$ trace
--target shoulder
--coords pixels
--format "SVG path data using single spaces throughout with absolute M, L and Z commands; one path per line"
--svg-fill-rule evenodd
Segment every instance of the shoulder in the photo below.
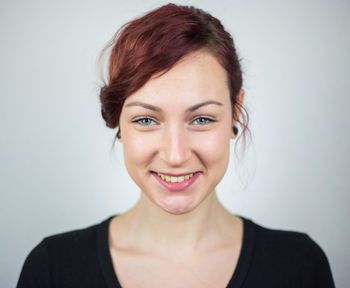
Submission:
M 70 261 L 80 255 L 88 255 L 85 253 L 91 254 L 96 248 L 96 243 L 97 233 L 100 224 L 96 224 L 88 227 L 64 232 L 51 235 L 46 237 L 32 249 L 28 256 L 26 260 L 33 263 L 38 262 L 49 261 L 55 263 L 56 261 L 60 262 L 65 261 Z
M 246 220 L 247 225 L 253 231 L 254 237 L 254 244 L 252 262 L 252 269 L 256 274 L 263 273 L 267 277 L 273 278 L 280 283 L 284 283 L 288 278 L 288 283 L 296 282 L 305 285 L 300 287 L 334 287 L 333 281 L 329 264 L 326 254 L 320 246 L 307 234 L 303 232 L 268 228 L 257 224 L 250 220 Z M 318 284 L 323 281 L 322 286 L 313 286 Z
M 95 224 L 88 227 L 83 228 L 64 232 L 55 234 L 45 237 L 39 245 L 41 245 L 47 249 L 47 251 L 54 254 L 61 251 L 65 251 L 65 253 L 73 251 L 75 253 L 82 250 L 91 249 L 91 247 L 96 245 L 96 237 L 98 229 L 101 224 Z
M 67 283 L 73 283 L 74 279 L 83 279 L 87 279 L 86 275 L 95 275 L 98 270 L 98 255 L 97 246 L 99 231 L 103 224 L 107 224 L 106 220 L 100 223 L 92 225 L 85 228 L 73 230 L 61 233 L 51 235 L 46 237 L 31 250 L 24 262 L 17 287 L 36 287 L 42 285 L 42 287 L 52 287 L 52 281 L 65 281 L 65 287 L 70 287 Z
M 316 244 L 306 233 L 302 232 L 288 230 L 274 229 L 265 227 L 255 223 L 251 222 L 255 227 L 255 237 L 256 243 L 254 243 L 260 247 L 277 252 L 281 252 L 288 253 L 288 251 L 291 251 L 295 257 L 303 257 L 310 249 L 314 248 Z
M 85 228 L 68 231 L 51 235 L 44 238 L 31 250 L 26 260 L 33 261 L 37 259 L 43 260 L 43 259 L 48 257 L 52 258 L 56 255 L 62 257 L 62 255 L 71 252 L 77 253 L 79 251 L 89 248 L 94 244 L 96 237 L 96 233 L 99 225 L 97 224 Z
M 320 259 L 325 257 L 325 253 L 321 248 L 307 233 L 296 231 L 277 229 L 273 229 L 262 226 L 253 222 L 251 222 L 255 227 L 255 240 L 256 250 L 262 249 L 264 254 L 267 255 L 268 254 L 272 256 L 281 256 L 288 257 L 288 259 L 293 259 L 296 261 L 304 261 L 307 259 L 311 260 L 314 259 Z
M 266 264 L 267 260 L 271 265 L 275 265 L 279 267 L 286 265 L 295 266 L 299 264 L 317 245 L 306 233 L 294 231 L 268 228 L 258 224 L 249 219 L 245 219 L 245 233 L 250 235 L 249 240 L 253 249 L 253 254 L 254 262 L 257 263 L 261 262 Z

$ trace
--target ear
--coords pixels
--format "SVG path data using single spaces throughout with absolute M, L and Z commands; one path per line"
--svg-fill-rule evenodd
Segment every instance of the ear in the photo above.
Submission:
M 121 143 L 122 143 L 121 134 L 120 126 L 118 126 L 118 130 L 116 135 L 116 139 Z
M 235 115 L 237 116 L 237 120 L 240 116 L 241 112 L 241 108 L 243 104 L 245 93 L 244 89 L 240 89 L 240 90 L 237 96 L 237 102 L 234 109 L 235 109 Z M 232 118 L 231 134 L 231 138 L 236 138 L 236 136 L 233 132 L 233 127 L 236 126 L 237 126 L 238 122 L 234 119 Z

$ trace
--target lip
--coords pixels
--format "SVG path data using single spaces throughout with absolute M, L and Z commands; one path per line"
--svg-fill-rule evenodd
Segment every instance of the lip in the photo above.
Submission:
M 188 188 L 194 184 L 201 174 L 200 172 L 195 172 L 193 173 L 194 175 L 189 179 L 182 181 L 183 182 L 173 183 L 164 181 L 157 173 L 153 172 L 152 173 L 153 177 L 164 187 L 168 190 L 171 191 L 182 191 Z M 183 174 L 179 175 L 178 173 L 179 176 L 191 174 L 191 173 L 187 173 L 189 174 Z M 176 176 L 178 176 L 173 174 L 168 174 L 166 175 Z
M 155 174 L 159 173 L 165 175 L 177 177 L 184 176 L 186 175 L 198 173 L 200 171 L 192 172 L 188 172 L 179 174 L 164 172 L 159 172 L 151 171 L 151 173 L 157 173 Z

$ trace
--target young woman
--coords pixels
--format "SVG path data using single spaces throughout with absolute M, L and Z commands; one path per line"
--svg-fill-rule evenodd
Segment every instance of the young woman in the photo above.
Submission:
M 266 229 L 256 224 L 250 220 L 227 211 L 217 199 L 215 188 L 226 173 L 230 152 L 230 141 L 234 141 L 238 135 L 244 137 L 247 130 L 247 115 L 243 106 L 242 73 L 232 38 L 217 19 L 202 10 L 191 7 L 168 4 L 124 25 L 118 32 L 110 44 L 109 75 L 107 83 L 101 90 L 102 115 L 108 127 L 119 129 L 116 137 L 123 145 L 126 169 L 141 191 L 141 197 L 132 209 L 121 215 L 115 215 L 94 226 L 47 237 L 31 251 L 24 264 L 17 287 L 94 287 L 98 288 L 175 287 L 335 287 L 326 256 L 320 247 L 304 233 Z

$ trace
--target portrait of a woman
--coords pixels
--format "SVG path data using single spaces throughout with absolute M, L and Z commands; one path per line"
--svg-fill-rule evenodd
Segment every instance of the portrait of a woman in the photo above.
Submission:
M 244 141 L 249 134 L 248 112 L 245 108 L 246 95 L 243 86 L 243 74 L 238 53 L 232 37 L 217 18 L 197 7 L 171 4 L 167 4 L 146 13 L 142 16 L 127 23 L 119 29 L 104 51 L 109 51 L 107 80 L 100 90 L 101 113 L 107 127 L 117 129 L 115 140 L 122 144 L 126 170 L 141 192 L 140 198 L 131 209 L 121 214 L 116 214 L 86 228 L 47 236 L 30 252 L 25 261 L 16 288 L 53 287 L 135 288 L 158 287 L 176 288 L 183 287 L 203 288 L 310 287 L 329 288 L 334 287 L 332 272 L 326 254 L 318 244 L 304 232 L 272 229 L 256 224 L 253 220 L 228 211 L 218 199 L 216 189 L 226 172 L 229 163 L 231 142 Z

